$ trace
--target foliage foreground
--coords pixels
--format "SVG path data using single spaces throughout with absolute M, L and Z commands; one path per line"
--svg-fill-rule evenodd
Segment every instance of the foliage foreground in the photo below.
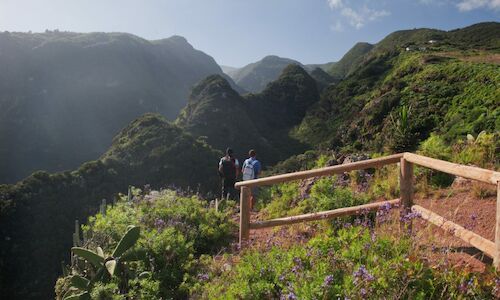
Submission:
M 66 271 L 66 276 L 59 278 L 56 285 L 56 299 L 172 299 L 187 298 L 188 292 L 183 283 L 189 274 L 197 274 L 196 267 L 198 257 L 202 254 L 213 254 L 229 244 L 234 236 L 235 224 L 230 220 L 228 212 L 217 212 L 206 207 L 206 202 L 196 196 L 188 197 L 176 192 L 168 190 L 160 193 L 134 197 L 129 201 L 124 198 L 104 213 L 100 213 L 89 219 L 88 225 L 83 226 L 84 244 L 80 247 L 73 247 L 72 251 L 75 255 L 70 269 Z
M 480 274 L 446 267 L 434 268 L 418 257 L 411 238 L 398 238 L 387 235 L 377 235 L 367 227 L 358 225 L 345 227 L 337 231 L 329 230 L 319 235 L 303 245 L 295 245 L 291 247 L 273 246 L 269 251 L 251 250 L 244 253 L 237 264 L 231 265 L 232 258 L 228 255 L 223 260 L 207 262 L 204 274 L 197 277 L 202 279 L 191 289 L 197 298 L 212 299 L 390 299 L 491 299 L 498 295 L 499 281 L 491 274 Z
M 71 268 L 56 283 L 56 299 L 318 299 L 492 299 L 499 296 L 500 280 L 492 269 L 484 273 L 475 273 L 465 269 L 457 269 L 445 261 L 437 265 L 428 263 L 413 235 L 400 234 L 396 212 L 388 205 L 381 206 L 376 215 L 368 213 L 357 218 L 343 218 L 342 223 L 327 221 L 313 223 L 314 237 L 305 242 L 288 244 L 273 242 L 241 250 L 232 250 L 228 247 L 236 234 L 233 218 L 235 211 L 228 208 L 222 212 L 217 212 L 198 196 L 184 196 L 179 192 L 167 190 L 158 193 L 151 193 L 128 200 L 124 197 L 115 205 L 89 219 L 88 225 L 83 226 L 83 233 L 86 238 L 82 246 L 72 248 L 74 254 Z M 291 188 L 285 184 L 272 193 L 282 194 L 276 202 L 287 202 L 298 211 L 310 211 L 309 202 L 317 199 L 327 210 L 333 206 L 366 202 L 364 193 L 355 193 L 346 188 L 332 188 L 336 178 L 317 180 L 312 187 L 308 197 L 286 192 Z M 261 210 L 266 215 L 272 215 L 280 209 L 272 202 Z M 329 203 L 325 199 L 345 199 L 340 203 Z M 411 214 L 402 219 L 408 221 L 418 216 Z M 299 203 L 291 203 L 289 198 L 296 198 Z

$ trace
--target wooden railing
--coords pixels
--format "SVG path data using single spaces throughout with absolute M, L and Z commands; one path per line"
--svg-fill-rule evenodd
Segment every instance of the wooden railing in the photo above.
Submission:
M 492 258 L 495 268 L 500 268 L 500 172 L 469 166 L 461 165 L 410 153 L 402 153 L 383 157 L 328 167 L 279 175 L 252 180 L 237 182 L 235 187 L 241 189 L 240 202 L 240 223 L 239 242 L 242 247 L 248 242 L 250 229 L 259 229 L 302 222 L 329 219 L 342 216 L 359 214 L 368 210 L 377 210 L 383 205 L 388 203 L 392 205 L 399 204 L 402 217 L 412 211 L 418 213 L 421 218 L 440 227 L 470 244 Z M 400 199 L 391 200 L 332 210 L 262 221 L 250 222 L 250 196 L 252 187 L 270 185 L 296 180 L 339 174 L 356 170 L 379 167 L 400 162 Z M 413 205 L 414 186 L 413 169 L 414 164 L 462 177 L 479 181 L 497 186 L 496 220 L 495 227 L 495 243 L 418 205 Z M 411 222 L 402 226 L 411 231 Z

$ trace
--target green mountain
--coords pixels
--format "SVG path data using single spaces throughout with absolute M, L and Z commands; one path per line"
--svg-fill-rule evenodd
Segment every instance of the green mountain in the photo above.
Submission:
M 35 170 L 59 171 L 74 168 L 86 161 L 96 159 L 107 149 L 112 138 L 121 128 L 137 117 L 147 112 L 159 113 L 173 120 L 186 103 L 189 91 L 193 84 L 211 74 L 224 74 L 213 58 L 194 48 L 182 37 L 178 36 L 156 41 L 148 41 L 129 34 L 119 33 L 93 33 L 49 32 L 37 34 L 1 32 L 0 37 L 0 124 L 0 178 L 0 183 L 14 182 L 28 175 Z
M 480 49 L 487 50 L 494 50 L 500 48 L 500 38 L 499 40 L 500 31 L 498 22 L 487 22 L 472 25 L 464 28 L 447 31 L 423 28 L 419 29 L 397 31 L 389 35 L 378 43 L 374 50 L 379 51 L 390 51 L 397 50 L 408 47 L 431 47 L 435 50 L 447 50 L 447 48 L 455 50 Z
M 262 93 L 241 96 L 231 89 L 230 85 L 220 76 L 211 76 L 193 88 L 188 105 L 181 113 L 176 123 L 194 135 L 204 137 L 208 144 L 218 149 L 224 149 L 229 146 L 233 147 L 240 158 L 244 157 L 246 152 L 252 148 L 256 149 L 262 161 L 266 164 L 272 164 L 293 154 L 300 153 L 305 149 L 303 145 L 290 138 L 289 131 L 295 126 L 300 123 L 306 110 L 317 101 L 319 97 L 315 80 L 303 69 L 297 65 L 288 65 L 278 79 L 268 84 Z
M 231 72 L 237 71 L 239 69 L 236 67 L 227 66 L 223 65 L 220 65 L 221 68 L 224 73 L 227 74 Z
M 249 148 L 256 148 L 263 165 L 269 165 L 310 148 L 342 150 L 346 152 L 363 151 L 392 151 L 413 150 L 417 144 L 435 132 L 450 141 L 472 133 L 500 131 L 500 74 L 498 70 L 500 51 L 500 23 L 483 23 L 448 32 L 430 29 L 421 29 L 392 33 L 364 54 L 350 55 L 340 79 L 333 76 L 333 84 L 327 84 L 332 77 L 317 69 L 308 74 L 300 65 L 289 65 L 259 93 L 240 96 L 222 74 L 207 77 L 193 88 L 187 104 L 173 125 L 158 115 L 148 114 L 134 121 L 115 137 L 110 148 L 97 160 L 86 163 L 73 172 L 54 173 L 38 172 L 14 185 L 0 185 L 0 294 L 7 299 L 45 299 L 51 297 L 54 280 L 60 273 L 60 260 L 67 260 L 75 219 L 82 220 L 95 213 L 103 197 L 110 203 L 117 192 L 126 192 L 128 185 L 141 186 L 148 183 L 155 187 L 173 185 L 206 193 L 217 192 L 216 163 L 223 149 L 231 145 L 241 159 Z M 112 103 L 104 104 L 104 98 L 88 98 L 95 111 L 84 108 L 81 97 L 75 102 L 52 96 L 36 105 L 36 89 L 19 79 L 29 78 L 21 60 L 13 60 L 9 70 L 18 70 L 0 74 L 4 78 L 17 77 L 10 87 L 1 80 L 2 90 L 0 137 L 7 136 L 12 138 L 0 140 L 0 158 L 14 151 L 6 141 L 17 141 L 18 147 L 37 147 L 43 152 L 53 149 L 41 147 L 48 133 L 64 136 L 74 134 L 73 141 L 80 138 L 90 143 L 82 131 L 72 130 L 73 119 L 87 122 L 93 128 L 97 140 L 105 137 L 106 128 L 114 127 L 115 117 L 137 107 L 126 92 L 115 93 L 124 99 L 125 108 L 112 106 L 119 103 L 114 93 L 109 93 Z M 129 61 L 116 76 L 146 76 L 145 91 L 154 91 L 151 80 L 158 78 L 138 67 L 149 65 L 160 74 L 163 69 L 159 62 L 174 54 L 166 55 L 152 63 L 145 63 L 151 56 L 141 54 L 145 48 L 180 42 L 178 37 L 170 41 L 148 42 L 128 35 L 108 34 L 101 37 L 106 49 L 107 59 L 99 62 L 104 66 L 108 64 Z M 84 35 L 56 33 L 57 38 L 48 44 L 54 51 L 64 45 L 78 56 L 102 44 L 88 44 L 89 37 L 96 38 L 99 34 Z M 97 78 L 105 83 L 108 67 L 100 69 L 96 61 L 87 71 L 80 61 L 77 69 L 88 75 L 87 81 L 79 79 L 80 88 L 88 93 L 99 91 Z M 308 166 L 314 165 L 315 152 L 308 152 L 281 165 L 282 170 L 291 165 Z M 60 112 L 55 115 L 68 123 L 67 128 L 44 108 L 51 103 L 48 99 L 58 99 L 67 114 Z M 54 69 L 67 69 L 73 60 L 56 51 L 64 64 L 51 63 Z M 27 47 L 14 47 L 15 43 L 0 44 L 3 55 L 10 44 L 12 58 L 15 50 L 34 49 Z M 68 155 L 92 146 L 76 142 Z M 187 53 L 172 51 L 180 61 L 191 62 Z M 65 39 L 80 41 L 77 46 L 67 47 Z M 71 86 L 72 76 L 56 81 Z M 135 96 L 133 80 L 126 82 L 131 94 Z M 181 82 L 171 76 L 162 85 Z M 94 116 L 93 123 L 74 112 L 77 108 L 80 115 Z M 39 35 L 32 35 L 33 45 L 39 45 Z M 25 97 L 14 96 L 22 90 L 27 90 Z M 34 60 L 38 56 L 25 54 L 25 59 Z M 140 75 L 132 74 L 130 63 Z M 1 172 L 9 162 L 2 160 Z M 34 139 L 34 133 L 39 134 L 41 140 Z M 46 75 L 36 78 L 53 79 Z M 41 119 L 36 108 L 43 112 Z M 24 148 L 15 149 L 23 154 Z
M 310 75 L 317 83 L 318 89 L 320 92 L 329 85 L 338 81 L 324 70 L 324 69 L 318 67 L 310 71 Z
M 250 92 L 257 93 L 265 89 L 268 83 L 278 78 L 287 65 L 293 64 L 302 65 L 298 62 L 291 59 L 270 55 L 257 62 L 249 64 L 241 68 L 234 70 L 228 70 L 227 73 L 234 81 L 237 85 Z
M 115 137 L 109 150 L 98 160 L 85 163 L 75 171 L 51 174 L 44 172 L 37 172 L 14 185 L 0 185 L 0 267 L 0 293 L 4 299 L 46 299 L 53 298 L 53 288 L 56 278 L 61 272 L 61 260 L 69 262 L 69 250 L 75 220 L 85 221 L 89 215 L 95 214 L 102 199 L 107 199 L 110 204 L 118 192 L 126 193 L 128 185 L 141 186 L 149 183 L 154 188 L 169 186 L 207 193 L 217 192 L 218 179 L 214 168 L 221 154 L 215 151 L 204 143 L 196 140 L 176 126 L 171 124 L 159 115 L 147 114 L 132 122 Z
M 421 29 L 393 33 L 376 45 L 363 59 L 363 63 L 338 84 L 326 88 L 319 103 L 309 110 L 303 121 L 294 133 L 303 142 L 328 148 L 343 148 L 347 150 L 400 151 L 403 143 L 408 151 L 413 149 L 432 132 L 440 133 L 449 141 L 470 133 L 477 134 L 483 130 L 491 132 L 500 130 L 500 91 L 498 87 L 500 80 L 498 54 L 500 50 L 500 23 L 483 23 L 462 29 L 447 32 L 427 29 Z M 409 108 L 408 121 L 406 128 L 402 128 L 401 112 Z M 395 134 L 405 129 L 405 138 Z
M 327 62 L 329 63 L 317 64 L 308 64 L 304 65 L 304 67 L 308 72 L 312 72 L 314 70 L 318 68 L 326 72 L 327 72 L 338 62 Z
M 337 62 L 330 67 L 327 71 L 333 78 L 339 80 L 345 77 L 349 74 L 361 64 L 363 60 L 364 55 L 373 49 L 374 45 L 367 43 L 360 42 L 355 45 Z

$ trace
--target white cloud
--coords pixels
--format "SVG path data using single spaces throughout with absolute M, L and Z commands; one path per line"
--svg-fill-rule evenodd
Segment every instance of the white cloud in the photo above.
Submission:
M 351 5 L 349 0 L 327 0 L 329 6 L 332 10 L 341 12 L 339 13 L 343 16 L 352 27 L 359 29 L 363 27 L 367 22 L 374 21 L 380 18 L 385 17 L 390 15 L 390 12 L 386 10 L 378 10 L 369 8 L 366 4 L 360 7 L 355 7 Z M 343 27 L 341 22 L 338 20 L 336 24 L 331 26 L 331 29 L 335 31 L 342 31 Z
M 335 23 L 330 26 L 330 29 L 333 31 L 339 32 L 343 32 L 344 31 L 344 27 L 341 21 L 339 20 L 338 19 Z
M 500 10 L 500 0 L 418 0 L 419 3 L 426 5 L 432 5 L 436 6 L 451 5 L 455 6 L 459 10 L 464 12 L 473 10 L 478 9 L 487 9 Z
M 328 0 L 328 5 L 329 3 L 330 8 L 335 9 L 339 8 L 343 6 L 343 4 L 342 0 Z
M 500 0 L 460 0 L 456 5 L 460 11 L 470 11 L 475 9 L 484 8 L 496 9 L 500 9 Z

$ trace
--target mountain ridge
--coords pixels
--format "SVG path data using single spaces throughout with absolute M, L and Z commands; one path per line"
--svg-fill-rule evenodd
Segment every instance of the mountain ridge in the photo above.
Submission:
M 50 174 L 46 172 L 38 171 L 14 185 L 0 185 L 0 275 L 0 292 L 5 298 L 46 299 L 53 297 L 53 285 L 60 271 L 60 260 L 70 261 L 69 250 L 75 220 L 83 221 L 97 211 L 102 199 L 107 199 L 110 204 L 119 192 L 126 193 L 128 186 L 132 185 L 141 187 L 149 183 L 153 189 L 168 186 L 179 189 L 195 191 L 204 194 L 213 194 L 218 192 L 218 180 L 214 165 L 222 154 L 196 139 L 158 114 L 145 114 L 124 127 L 114 139 L 110 148 L 97 160 L 84 163 L 76 170 Z M 37 252 L 43 259 L 30 260 L 29 256 Z
M 208 78 L 193 88 L 189 103 L 179 116 L 176 123 L 195 136 L 201 136 L 206 137 L 208 143 L 214 147 L 222 150 L 229 146 L 234 147 L 239 158 L 245 158 L 245 152 L 252 148 L 257 149 L 266 164 L 273 163 L 293 153 L 305 150 L 303 146 L 288 137 L 288 132 L 291 128 L 299 123 L 306 109 L 319 99 L 316 81 L 303 69 L 297 65 L 288 65 L 278 79 L 269 83 L 261 93 L 241 96 L 232 90 L 230 86 L 222 77 L 215 75 Z M 290 147 L 288 151 L 286 144 Z
M 114 135 L 124 126 L 137 117 L 148 112 L 157 112 L 172 120 L 185 105 L 191 86 L 211 74 L 220 74 L 236 86 L 223 72 L 212 57 L 192 47 L 185 38 L 177 36 L 152 42 L 127 33 L 95 33 L 49 32 L 43 33 L 0 33 L 0 67 L 5 71 L 0 73 L 0 155 L 10 159 L 0 161 L 0 182 L 14 182 L 39 169 L 57 171 L 74 168 L 85 161 L 96 159 L 105 151 Z

